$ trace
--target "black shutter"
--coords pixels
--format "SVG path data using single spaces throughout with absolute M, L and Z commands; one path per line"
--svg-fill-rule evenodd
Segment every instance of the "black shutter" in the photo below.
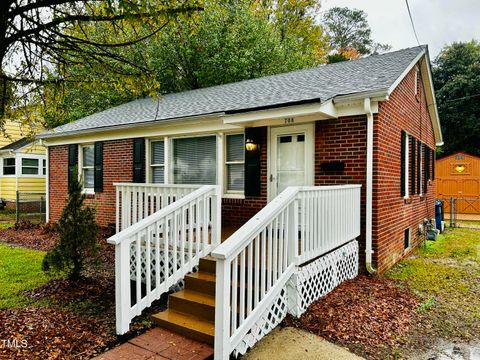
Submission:
M 424 167 L 423 186 L 423 193 L 425 194 L 427 193 L 427 189 L 428 181 L 430 173 L 430 148 L 429 150 L 428 146 L 424 145 Z
M 406 161 L 405 157 L 406 141 L 406 135 L 405 131 L 402 130 L 401 135 L 401 172 L 400 176 L 401 186 L 401 196 L 405 196 L 406 192 L 405 183 L 405 175 Z
M 133 182 L 138 183 L 145 183 L 145 138 L 135 138 L 133 145 Z
M 260 161 L 261 153 L 260 149 L 261 133 L 260 134 L 261 128 L 245 128 L 245 141 L 250 140 L 258 145 L 256 151 L 245 151 L 245 182 L 244 191 L 246 196 L 259 196 L 261 193 L 261 182 Z
M 410 162 L 411 174 L 410 172 L 411 178 L 410 180 L 411 184 L 411 194 L 415 194 L 416 192 L 416 143 L 416 139 L 413 137 L 411 137 L 410 140 L 411 141 L 410 146 Z
M 68 147 L 68 182 L 69 188 L 72 181 L 76 175 L 78 176 L 77 170 L 78 156 L 78 145 L 76 144 L 70 144 Z
M 95 142 L 94 151 L 94 191 L 97 192 L 103 192 L 103 142 Z
M 433 148 L 432 150 L 432 162 L 431 173 L 431 177 L 432 181 L 435 180 L 435 168 L 436 156 L 436 152 Z
M 421 190 L 421 142 L 417 140 L 417 169 L 416 173 L 417 177 L 416 182 L 417 182 L 416 186 L 417 194 L 420 194 Z

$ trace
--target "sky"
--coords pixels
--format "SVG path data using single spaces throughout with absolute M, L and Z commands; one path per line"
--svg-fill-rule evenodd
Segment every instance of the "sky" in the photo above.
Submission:
M 409 0 L 409 4 L 418 37 L 421 44 L 427 44 L 432 61 L 439 53 L 444 45 L 457 41 L 469 41 L 473 39 L 480 40 L 480 0 Z M 408 13 L 405 0 L 322 0 L 322 12 L 336 6 L 362 9 L 368 14 L 367 18 L 372 30 L 372 36 L 375 42 L 391 44 L 393 50 L 397 50 L 418 45 L 417 44 Z

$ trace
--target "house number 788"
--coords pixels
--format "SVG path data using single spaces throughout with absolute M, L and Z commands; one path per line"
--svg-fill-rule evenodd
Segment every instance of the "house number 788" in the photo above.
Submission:
M 294 118 L 290 117 L 286 117 L 288 118 L 284 118 L 285 125 L 286 124 L 293 124 L 294 122 Z

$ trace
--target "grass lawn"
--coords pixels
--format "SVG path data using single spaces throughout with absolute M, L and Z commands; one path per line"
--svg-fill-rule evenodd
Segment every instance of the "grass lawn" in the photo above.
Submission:
M 0 244 L 0 309 L 16 308 L 25 306 L 29 302 L 27 298 L 22 295 L 21 292 L 33 289 L 48 282 L 50 279 L 41 269 L 43 259 L 45 252 L 36 250 L 14 247 L 8 245 Z
M 456 339 L 462 341 L 471 341 L 480 338 L 480 230 L 456 228 L 448 230 L 441 234 L 437 242 L 428 242 L 427 249 L 419 248 L 415 255 L 401 262 L 388 272 L 385 276 L 398 280 L 417 294 L 422 301 L 418 309 L 422 319 L 418 325 L 419 335 L 437 337 L 448 339 Z

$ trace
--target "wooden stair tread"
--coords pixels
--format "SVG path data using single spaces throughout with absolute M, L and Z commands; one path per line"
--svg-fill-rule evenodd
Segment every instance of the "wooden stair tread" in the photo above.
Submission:
M 191 273 L 186 275 L 185 277 L 189 277 L 205 281 L 210 282 L 215 282 L 216 278 L 216 275 L 212 273 L 200 271 L 199 272 Z
M 169 295 L 170 298 L 177 298 L 191 301 L 197 303 L 215 307 L 215 297 L 211 295 L 191 290 L 185 289 Z
M 214 342 L 214 322 L 208 321 L 204 319 L 201 319 L 192 315 L 179 312 L 171 309 L 166 309 L 168 310 L 152 315 L 153 322 L 160 326 L 182 334 L 195 340 L 202 341 L 211 344 Z

